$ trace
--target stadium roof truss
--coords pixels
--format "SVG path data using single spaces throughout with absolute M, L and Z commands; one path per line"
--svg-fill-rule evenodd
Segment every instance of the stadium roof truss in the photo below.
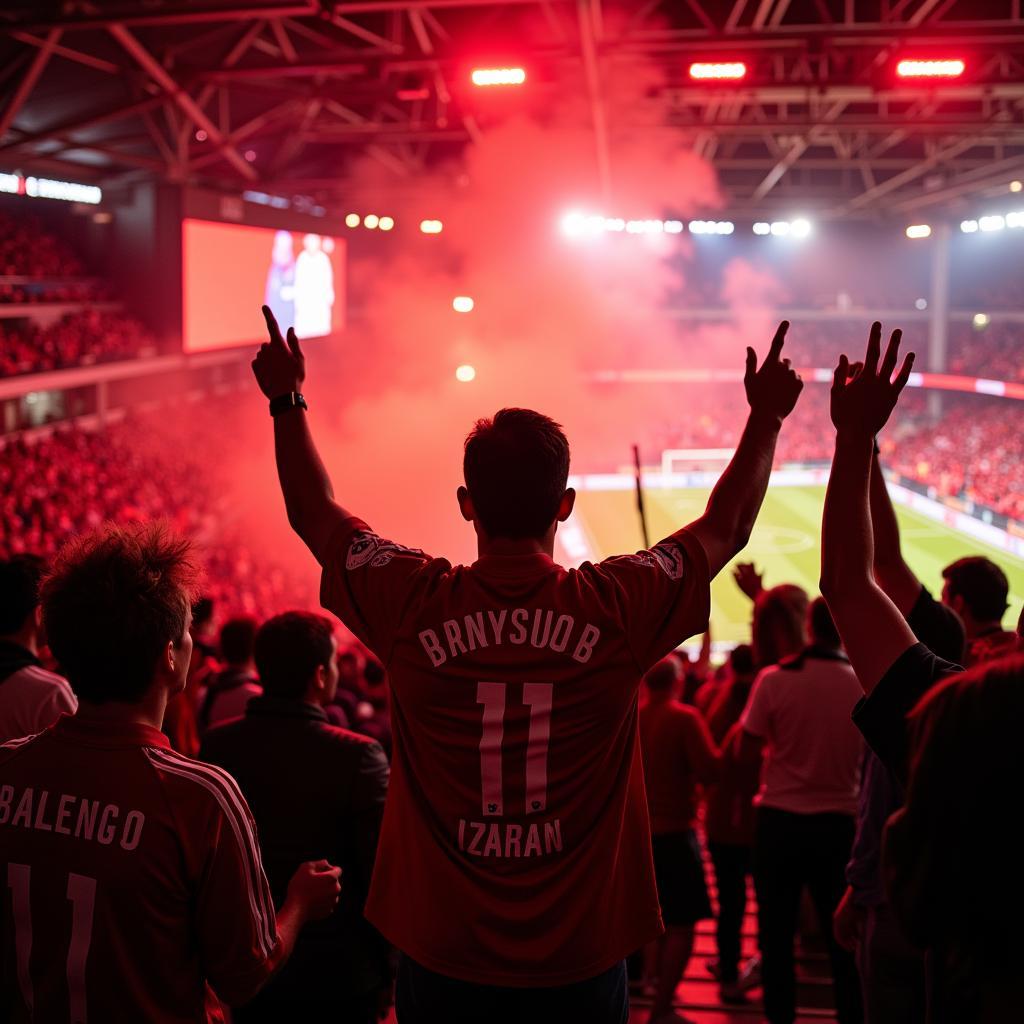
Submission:
M 598 0 L 371 0 L 276 3 L 70 0 L 48 18 L 37 4 L 0 10 L 0 170 L 26 169 L 109 185 L 148 178 L 306 195 L 328 202 L 344 200 L 346 168 L 355 156 L 370 155 L 392 174 L 398 187 L 415 189 L 418 173 L 456 155 L 500 117 L 468 82 L 469 68 L 514 63 L 529 69 L 531 95 L 572 88 L 585 98 L 593 130 L 595 179 L 607 195 L 614 193 L 617 120 L 630 118 L 630 109 L 607 101 L 607 83 L 618 63 L 644 61 L 658 68 L 664 84 L 637 102 L 661 104 L 652 131 L 676 132 L 716 166 L 731 214 L 759 216 L 800 208 L 821 217 L 906 215 L 1004 193 L 1009 180 L 1024 174 L 1024 0 L 649 0 L 611 6 Z M 892 67 L 902 57 L 963 57 L 968 71 L 956 81 L 897 80 Z M 693 82 L 687 68 L 693 60 L 743 60 L 748 74 L 738 82 Z

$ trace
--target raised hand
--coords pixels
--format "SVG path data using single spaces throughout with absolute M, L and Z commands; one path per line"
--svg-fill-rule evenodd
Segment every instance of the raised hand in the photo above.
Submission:
M 734 580 L 741 591 L 752 601 L 756 600 L 764 588 L 763 583 L 763 573 L 758 573 L 753 562 L 742 562 L 736 564 L 733 573 Z
M 271 309 L 265 304 L 262 308 L 270 340 L 262 345 L 251 365 L 261 391 L 269 399 L 292 392 L 299 392 L 305 377 L 305 360 L 293 327 L 288 329 L 286 343 Z
M 753 412 L 783 419 L 792 412 L 803 386 L 801 378 L 792 368 L 789 359 L 780 358 L 789 322 L 782 320 L 775 334 L 768 354 L 760 368 L 757 368 L 757 357 L 753 348 L 747 347 L 744 384 L 748 402 Z
M 879 432 L 888 420 L 895 406 L 900 393 L 908 381 L 914 363 L 914 353 L 907 353 L 896 377 L 892 378 L 897 364 L 902 333 L 899 329 L 893 330 L 880 363 L 882 327 L 877 321 L 872 324 L 863 364 L 851 364 L 843 353 L 835 370 L 831 392 L 830 411 L 832 421 L 838 431 L 852 431 L 872 437 Z

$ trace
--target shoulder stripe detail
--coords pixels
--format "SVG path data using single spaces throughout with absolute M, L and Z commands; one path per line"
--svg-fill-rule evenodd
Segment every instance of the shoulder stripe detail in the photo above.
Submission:
M 145 755 L 156 768 L 193 781 L 213 795 L 234 833 L 241 856 L 255 929 L 261 953 L 269 960 L 277 941 L 270 924 L 273 919 L 273 908 L 268 885 L 262 866 L 258 843 L 248 814 L 236 784 L 229 784 L 207 765 L 158 748 L 145 748 Z
M 44 730 L 37 733 L 13 739 L 0 744 L 0 750 L 14 750 L 30 742 L 40 736 Z

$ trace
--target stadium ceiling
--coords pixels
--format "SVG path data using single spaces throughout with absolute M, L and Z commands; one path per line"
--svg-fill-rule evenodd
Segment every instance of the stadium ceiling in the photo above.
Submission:
M 414 190 L 419 174 L 456 156 L 519 102 L 542 107 L 545 93 L 577 91 L 593 131 L 595 179 L 614 194 L 616 135 L 625 121 L 648 124 L 651 132 L 675 132 L 716 165 L 730 214 L 766 215 L 798 208 L 819 217 L 882 217 L 951 209 L 1006 192 L 1010 180 L 1024 176 L 1024 0 L 643 0 L 615 5 L 594 0 L 358 0 L 354 2 L 182 2 L 178 0 L 71 1 L 61 4 L 5 5 L 0 14 L 0 167 L 115 185 L 145 178 L 312 196 L 325 203 L 344 203 L 346 169 L 356 156 L 371 155 L 400 187 Z M 608 80 L 630 60 L 656 67 L 661 83 L 629 107 L 609 100 Z M 472 66 L 520 65 L 529 71 L 529 88 L 495 101 L 468 82 Z M 900 81 L 893 72 L 897 59 L 962 57 L 967 71 L 955 81 Z M 694 60 L 742 60 L 749 70 L 740 82 L 693 82 L 687 70 Z

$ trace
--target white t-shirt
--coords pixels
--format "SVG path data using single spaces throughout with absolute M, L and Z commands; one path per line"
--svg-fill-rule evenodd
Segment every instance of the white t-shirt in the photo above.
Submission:
M 44 731 L 64 713 L 74 714 L 78 707 L 78 701 L 68 682 L 64 678 L 41 667 L 30 665 L 15 671 L 0 683 L 0 743 Z
M 754 801 L 757 805 L 803 814 L 832 812 L 856 814 L 862 738 L 850 715 L 863 693 L 854 671 L 845 659 L 819 655 L 810 649 L 791 661 L 762 671 L 756 680 L 741 719 L 743 729 L 765 741 L 765 756 L 760 789 Z

